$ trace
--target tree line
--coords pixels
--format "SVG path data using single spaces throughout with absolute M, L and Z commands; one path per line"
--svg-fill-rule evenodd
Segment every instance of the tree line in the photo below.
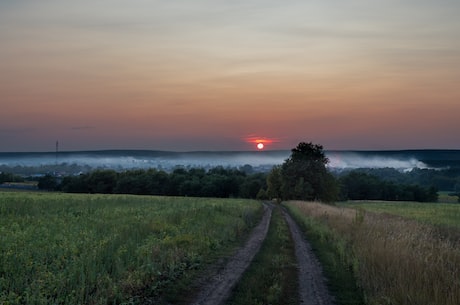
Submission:
M 38 185 L 40 189 L 55 190 L 73 193 L 93 193 L 154 195 L 177 196 L 208 197 L 216 197 L 225 198 L 232 197 L 265 199 L 263 192 L 266 187 L 266 175 L 262 173 L 255 173 L 249 174 L 241 170 L 229 168 L 217 167 L 208 170 L 197 168 L 186 169 L 178 168 L 169 173 L 162 170 L 152 169 L 145 170 L 141 169 L 118 172 L 114 170 L 98 170 L 77 176 L 65 176 L 61 181 L 50 175 L 41 178 Z
M 438 199 L 438 190 L 435 186 L 426 187 L 414 184 L 406 184 L 387 181 L 370 174 L 358 170 L 354 170 L 339 178 L 338 180 L 340 184 L 340 200 L 375 200 L 398 201 L 436 202 Z
M 359 169 L 342 171 L 335 174 L 339 177 L 350 174 L 352 172 L 360 172 L 375 176 L 381 180 L 392 182 L 397 184 L 418 185 L 424 187 L 429 187 L 433 186 L 440 190 L 460 193 L 460 168 L 431 169 L 429 168 L 415 168 L 409 171 L 402 171 L 392 168 L 361 168 Z
M 19 182 L 23 182 L 26 180 L 22 177 L 21 176 L 6 172 L 0 172 L 0 184 L 8 182 L 9 183 Z
M 276 166 L 268 173 L 250 173 L 241 169 L 217 167 L 207 170 L 200 168 L 178 168 L 169 173 L 164 171 L 155 169 L 141 170 L 131 170 L 120 172 L 113 170 L 98 170 L 77 176 L 69 176 L 59 180 L 50 175 L 41 178 L 38 187 L 44 189 L 75 193 L 114 193 L 151 195 L 210 197 L 231 197 L 261 199 L 294 200 L 316 200 L 324 202 L 332 202 L 342 200 L 379 200 L 433 202 L 437 200 L 437 188 L 433 186 L 425 186 L 412 183 L 395 182 L 361 170 L 350 171 L 339 175 L 331 173 L 327 167 L 328 160 L 321 145 L 301 142 L 291 152 L 291 156 L 280 165 Z

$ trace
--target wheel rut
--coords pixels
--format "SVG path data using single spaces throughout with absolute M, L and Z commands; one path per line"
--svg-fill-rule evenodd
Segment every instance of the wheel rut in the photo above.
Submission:
M 238 250 L 234 256 L 229 260 L 223 270 L 209 279 L 207 284 L 202 288 L 194 302 L 190 303 L 193 305 L 221 305 L 227 300 L 231 293 L 233 288 L 239 280 L 244 272 L 250 264 L 254 257 L 258 252 L 267 234 L 270 223 L 273 206 L 272 204 L 264 204 L 264 214 L 260 223 L 253 231 L 244 246 Z
M 322 272 L 322 268 L 320 263 L 314 254 L 310 245 L 304 237 L 299 227 L 286 210 L 283 207 L 282 211 L 291 232 L 291 234 L 295 244 L 295 250 L 298 268 L 299 295 L 300 299 L 300 304 L 311 305 L 330 305 L 334 304 L 334 300 L 329 291 L 326 284 L 326 280 Z

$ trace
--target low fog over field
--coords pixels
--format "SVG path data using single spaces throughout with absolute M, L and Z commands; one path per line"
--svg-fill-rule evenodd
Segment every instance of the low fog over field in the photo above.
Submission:
M 92 168 L 109 168 L 119 170 L 139 168 L 141 169 L 150 168 L 156 168 L 165 170 L 169 170 L 178 167 L 200 167 L 209 168 L 218 166 L 229 167 L 240 167 L 246 165 L 261 169 L 270 168 L 274 165 L 282 163 L 289 155 L 289 151 L 246 152 L 174 152 L 152 151 L 96 151 L 92 152 L 69 152 L 49 153 L 0 153 L 0 165 L 12 167 L 17 166 L 41 166 L 63 164 L 71 165 L 88 166 Z
M 404 156 L 392 156 L 380 155 L 377 153 L 368 153 L 346 152 L 333 152 L 327 154 L 330 161 L 328 165 L 331 169 L 343 170 L 347 169 L 366 168 L 393 168 L 406 171 L 415 168 L 430 168 L 427 164 L 410 155 Z
M 119 150 L 115 151 L 64 152 L 34 153 L 0 153 L 0 171 L 17 170 L 24 167 L 31 168 L 54 166 L 74 168 L 73 171 L 88 170 L 96 168 L 105 168 L 117 170 L 155 168 L 169 171 L 176 167 L 200 167 L 209 168 L 218 166 L 229 167 L 241 167 L 249 164 L 255 171 L 268 171 L 275 165 L 281 164 L 290 155 L 290 151 L 254 151 L 232 152 L 176 152 L 154 151 Z M 343 170 L 361 168 L 395 168 L 402 171 L 406 171 L 415 168 L 446 168 L 459 165 L 460 159 L 460 150 L 407 150 L 405 151 L 325 151 L 330 161 L 328 166 L 333 170 Z

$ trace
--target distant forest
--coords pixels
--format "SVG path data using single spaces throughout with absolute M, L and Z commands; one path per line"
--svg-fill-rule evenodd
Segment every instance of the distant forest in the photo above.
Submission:
M 98 170 L 77 176 L 68 176 L 61 179 L 48 175 L 39 179 L 38 188 L 52 191 L 54 190 L 73 193 L 96 193 L 152 195 L 207 197 L 216 197 L 225 198 L 229 197 L 265 199 L 264 189 L 266 189 L 266 173 L 248 173 L 242 170 L 229 168 L 224 168 L 219 166 L 208 170 L 201 168 L 194 168 L 190 169 L 178 168 L 170 173 L 158 169 L 138 170 L 130 170 L 122 172 L 111 170 Z
M 98 170 L 76 176 L 67 176 L 59 179 L 50 174 L 40 178 L 38 187 L 43 190 L 68 192 L 73 193 L 100 193 L 181 196 L 206 197 L 229 197 L 263 199 L 268 199 L 267 190 L 267 179 L 268 173 L 252 173 L 249 166 L 245 170 L 233 168 L 216 167 L 209 170 L 198 168 L 187 169 L 178 168 L 169 173 L 161 170 L 152 169 L 146 170 L 131 170 L 120 172 L 112 170 Z M 437 201 L 437 190 L 449 191 L 453 194 L 460 194 L 460 169 L 454 170 L 443 170 L 415 169 L 409 172 L 402 172 L 389 168 L 384 169 L 361 169 L 333 173 L 339 188 L 339 200 L 381 200 L 430 202 Z M 6 174 L 0 174 L 0 184 L 2 177 Z
M 151 168 L 116 168 L 94 167 L 99 164 L 109 166 L 100 161 L 92 165 L 71 163 L 57 163 L 57 157 L 51 153 L 23 153 L 0 153 L 5 160 L 19 159 L 24 160 L 15 165 L 6 163 L 0 165 L 0 187 L 18 187 L 20 183 L 27 180 L 38 181 L 38 187 L 43 190 L 79 193 L 117 193 L 155 195 L 210 197 L 231 197 L 264 199 L 269 198 L 267 179 L 275 167 L 266 163 L 262 166 L 241 165 L 213 166 L 211 161 L 231 160 L 241 162 L 266 158 L 272 162 L 284 158 L 286 152 L 244 152 L 240 153 L 230 152 L 225 153 L 203 152 L 189 153 L 104 151 L 96 152 L 60 153 L 60 157 L 75 161 L 79 158 L 91 160 L 104 160 L 111 157 L 115 165 L 123 160 L 133 162 L 130 166 L 152 166 Z M 421 150 L 419 151 L 329 152 L 330 156 L 342 162 L 359 162 L 378 160 L 384 163 L 401 160 L 417 160 L 429 168 L 397 169 L 392 167 L 382 168 L 363 168 L 359 169 L 327 168 L 335 180 L 338 200 L 395 200 L 436 201 L 436 191 L 446 191 L 452 194 L 460 194 L 460 150 Z M 208 165 L 202 166 L 198 165 L 172 166 L 178 160 L 200 160 Z M 164 158 L 163 167 L 153 167 L 159 157 Z M 42 159 L 50 163 L 40 163 Z M 34 186 L 27 184 L 28 189 Z

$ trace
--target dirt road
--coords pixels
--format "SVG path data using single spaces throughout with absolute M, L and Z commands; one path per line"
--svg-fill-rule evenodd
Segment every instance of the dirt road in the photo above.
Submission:
M 267 234 L 274 205 L 270 203 L 265 205 L 265 211 L 261 223 L 254 229 L 244 247 L 238 250 L 235 255 L 231 257 L 224 268 L 209 279 L 208 282 L 202 289 L 195 300 L 192 305 L 222 305 L 227 300 L 231 293 L 233 288 L 249 265 L 254 257 L 260 249 L 261 245 Z M 328 291 L 319 261 L 315 257 L 310 246 L 303 236 L 299 228 L 295 222 L 283 208 L 282 210 L 294 240 L 298 267 L 299 293 L 300 304 L 311 305 L 330 305 L 334 304 L 333 299 Z
M 326 284 L 326 280 L 323 275 L 321 266 L 313 252 L 309 243 L 305 239 L 297 224 L 287 212 L 284 208 L 282 210 L 291 232 L 295 245 L 295 249 L 298 267 L 300 304 L 313 305 L 329 305 L 334 304 L 333 299 L 328 290 Z
M 218 305 L 223 304 L 230 295 L 233 288 L 249 265 L 259 250 L 267 234 L 270 222 L 273 206 L 270 204 L 264 204 L 265 211 L 261 223 L 254 229 L 244 247 L 240 248 L 237 252 L 228 262 L 224 269 L 217 274 L 211 277 L 207 284 L 203 288 L 196 299 L 192 304 L 195 305 Z

